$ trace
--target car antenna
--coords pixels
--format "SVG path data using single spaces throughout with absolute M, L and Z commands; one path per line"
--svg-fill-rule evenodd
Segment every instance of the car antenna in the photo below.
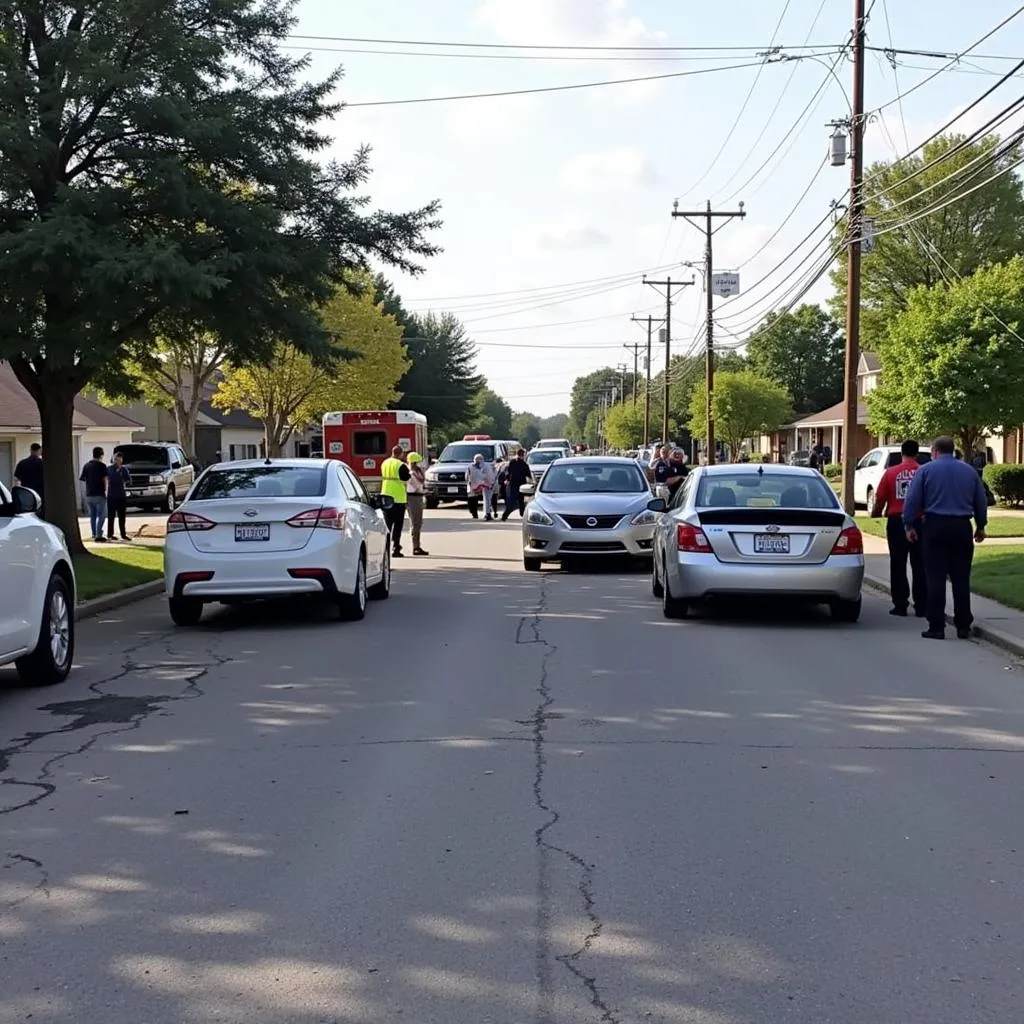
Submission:
M 764 471 L 764 467 L 762 463 L 761 465 L 758 466 L 758 473 L 759 475 L 763 475 Z
M 264 463 L 266 465 L 270 465 L 272 464 L 271 457 L 267 456 Z

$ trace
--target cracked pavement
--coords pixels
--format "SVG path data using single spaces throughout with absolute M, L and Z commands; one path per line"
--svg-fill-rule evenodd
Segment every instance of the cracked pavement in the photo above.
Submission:
M 371 606 L 363 624 L 319 620 L 299 605 L 213 613 L 199 630 L 173 630 L 158 599 L 80 623 L 78 667 L 70 682 L 47 691 L 21 689 L 0 670 L 0 1022 L 52 1024 L 340 1024 L 404 1020 L 421 1024 L 561 1024 L 571 1022 L 719 1024 L 1008 1021 L 1016 1018 L 1022 992 L 1024 667 L 980 643 L 926 643 L 871 597 L 859 627 L 833 627 L 824 614 L 733 611 L 674 624 L 663 620 L 643 572 L 524 573 L 518 559 L 518 524 L 485 524 L 448 511 L 429 518 L 431 558 L 398 565 L 393 600 Z

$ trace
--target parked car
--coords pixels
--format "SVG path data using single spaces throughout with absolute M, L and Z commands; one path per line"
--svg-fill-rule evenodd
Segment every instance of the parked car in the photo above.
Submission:
M 206 602 L 227 603 L 293 595 L 319 598 L 335 608 L 343 619 L 363 619 L 368 598 L 385 599 L 390 595 L 391 571 L 389 536 L 383 512 L 393 500 L 386 496 L 370 496 L 348 466 L 336 460 L 269 459 L 216 464 L 204 471 L 184 503 L 168 518 L 165 548 L 165 588 L 172 620 L 182 626 L 198 624 Z
M 524 569 L 539 570 L 543 562 L 561 562 L 582 557 L 629 557 L 647 559 L 651 557 L 653 536 L 658 511 L 664 509 L 664 502 L 653 498 L 647 480 L 635 461 L 627 458 L 596 457 L 588 459 L 570 458 L 557 460 L 550 465 L 537 486 L 527 485 L 520 492 L 533 497 L 524 517 L 522 530 Z
M 878 447 L 868 452 L 857 464 L 854 475 L 854 500 L 856 505 L 871 510 L 877 488 L 886 470 L 902 461 L 902 455 L 900 445 Z M 921 466 L 930 461 L 931 456 L 927 445 L 922 445 L 917 461 Z
M 485 461 L 491 464 L 495 471 L 494 500 L 499 498 L 497 479 L 502 469 L 508 461 L 509 453 L 505 442 L 469 435 L 464 440 L 447 444 L 437 459 L 426 471 L 426 508 L 435 509 L 442 503 L 461 502 L 468 500 L 467 474 L 470 466 L 477 454 L 482 454 Z
M 810 450 L 801 449 L 791 452 L 787 460 L 787 465 L 794 466 L 806 467 L 810 465 Z
M 74 654 L 76 581 L 72 562 L 62 530 L 38 517 L 41 504 L 38 495 L 28 488 L 16 487 L 9 491 L 0 483 L 0 666 L 14 664 L 22 680 L 29 685 L 51 685 L 65 680 L 71 670 Z
M 811 468 L 749 463 L 695 468 L 689 475 L 655 529 L 652 580 L 652 593 L 661 600 L 667 618 L 684 618 L 692 605 L 717 596 L 775 596 L 828 604 L 835 620 L 854 623 L 859 618 L 864 570 L 863 537 L 853 518 L 844 513 L 836 495 L 823 476 Z
M 535 448 L 526 455 L 526 462 L 530 468 L 534 483 L 538 482 L 552 463 L 558 459 L 564 457 L 561 450 L 556 448 Z
M 167 512 L 172 512 L 185 497 L 196 476 L 195 464 L 177 444 L 147 442 L 116 445 L 113 450 L 115 454 L 120 453 L 130 474 L 130 481 L 126 490 L 127 506 L 139 508 L 159 508 Z

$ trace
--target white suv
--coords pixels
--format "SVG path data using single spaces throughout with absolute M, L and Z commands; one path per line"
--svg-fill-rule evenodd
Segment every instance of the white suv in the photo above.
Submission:
M 39 518 L 40 499 L 34 491 L 21 487 L 9 491 L 0 483 L 0 667 L 14 663 L 23 681 L 31 685 L 48 685 L 61 682 L 68 676 L 73 662 L 74 641 L 75 578 L 72 561 L 62 531 Z

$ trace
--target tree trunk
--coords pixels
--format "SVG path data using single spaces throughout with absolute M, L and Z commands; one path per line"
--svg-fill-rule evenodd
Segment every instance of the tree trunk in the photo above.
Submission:
M 194 409 L 188 407 L 180 400 L 174 400 L 174 412 L 178 444 L 182 447 L 189 458 L 196 458 L 195 444 L 196 424 L 198 417 L 198 408 Z
M 78 474 L 75 467 L 73 431 L 74 403 L 75 393 L 64 381 L 50 379 L 51 375 L 44 372 L 39 379 L 39 391 L 36 399 L 41 421 L 41 439 L 44 461 L 45 518 L 62 530 L 71 554 L 84 554 L 86 550 L 82 542 L 79 525 L 78 488 Z

